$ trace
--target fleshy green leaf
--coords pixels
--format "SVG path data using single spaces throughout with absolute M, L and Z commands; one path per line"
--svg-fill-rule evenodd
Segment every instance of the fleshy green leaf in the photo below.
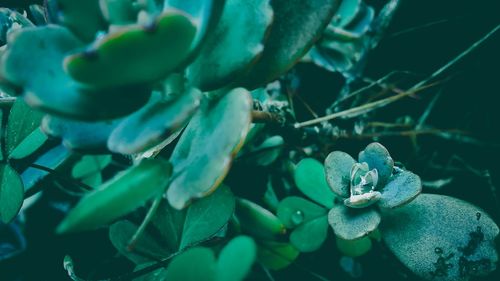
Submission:
M 199 106 L 200 102 L 201 94 L 199 90 L 192 88 L 184 93 L 175 95 L 167 100 L 161 99 L 151 99 L 150 103 L 135 113 L 123 120 L 112 133 L 108 141 L 108 147 L 111 151 L 124 154 L 133 154 L 145 151 L 157 145 L 186 125 Z
M 381 220 L 380 214 L 375 209 L 371 208 L 354 209 L 341 205 L 335 205 L 330 211 L 328 215 L 328 220 L 336 235 L 341 238 L 347 240 L 353 240 L 361 238 L 376 230 Z
M 31 106 L 53 114 L 72 118 L 90 120 L 109 119 L 125 115 L 137 109 L 146 103 L 150 95 L 149 87 L 142 86 L 130 86 L 119 88 L 96 89 L 85 87 L 71 79 L 63 70 L 62 63 L 64 56 L 68 53 L 82 46 L 81 42 L 71 33 L 63 27 L 54 25 L 49 25 L 40 27 L 23 28 L 9 34 L 9 43 L 5 52 L 0 59 L 0 71 L 9 82 L 23 88 L 23 96 L 27 104 Z
M 21 159 L 25 158 L 29 156 L 39 149 L 43 144 L 45 144 L 48 139 L 47 135 L 42 132 L 40 128 L 37 128 L 27 136 L 10 154 L 9 159 Z
M 321 163 L 314 159 L 310 158 L 307 158 L 302 160 L 298 163 L 294 173 L 295 182 L 300 191 L 308 197 L 318 203 L 328 208 L 333 207 L 335 196 L 334 194 L 326 182 L 325 169 Z
M 217 24 L 222 13 L 223 8 L 226 4 L 226 0 L 164 0 L 164 10 L 167 11 L 173 9 L 181 10 L 193 18 L 193 22 L 196 23 L 196 34 L 190 48 L 191 51 L 198 49 L 209 32 L 213 30 Z
M 276 0 L 271 2 L 274 13 L 274 18 L 268 39 L 265 44 L 262 56 L 255 66 L 251 68 L 250 72 L 246 76 L 244 84 L 249 88 L 255 88 L 275 79 L 293 66 L 309 49 L 321 35 L 324 29 L 330 21 L 341 1 L 337 0 Z
M 362 0 L 343 0 L 340 5 L 338 10 L 335 14 L 333 18 L 332 23 L 336 25 L 336 26 L 343 27 L 350 23 L 355 18 L 361 7 Z
M 421 181 L 419 177 L 411 172 L 407 171 L 401 170 L 390 178 L 388 183 L 384 187 L 381 191 L 382 196 L 377 205 L 384 208 L 394 208 L 409 203 L 419 195 L 422 189 Z
M 268 166 L 275 162 L 280 156 L 283 150 L 284 146 L 284 140 L 281 136 L 277 135 L 278 136 L 273 136 L 266 139 L 259 145 L 248 152 L 248 154 L 244 156 L 246 160 L 253 164 L 263 166 Z M 258 129 L 255 126 L 251 129 Z M 247 143 L 249 143 L 247 138 Z
M 356 240 L 345 240 L 341 238 L 337 237 L 336 238 L 336 243 L 337 247 L 339 250 L 341 252 L 345 255 L 351 257 L 357 257 L 361 256 L 365 254 L 371 249 L 372 245 L 371 239 L 368 235 L 364 237 Z
M 56 16 L 58 21 L 65 25 L 84 40 L 89 41 L 94 39 L 98 31 L 106 29 L 106 25 L 99 8 L 99 0 L 87 0 L 83 1 L 67 0 L 52 0 L 58 4 L 52 6 L 59 7 L 58 11 L 52 11 L 59 14 L 52 16 Z
M 271 24 L 273 16 L 273 12 L 268 0 L 249 1 L 245 0 L 232 0 L 225 3 L 223 10 L 222 15 L 214 31 L 209 34 L 198 57 L 188 69 L 188 76 L 192 82 L 203 90 L 211 90 L 219 88 L 241 76 L 262 52 L 264 48 L 263 43 L 266 33 Z
M 131 239 L 138 229 L 138 226 L 127 220 L 121 220 L 111 225 L 109 229 L 109 238 L 114 247 L 117 249 L 119 253 L 128 259 L 137 264 L 149 262 L 153 259 L 161 259 L 166 257 L 171 253 L 163 246 L 156 242 L 156 241 L 147 231 L 143 232 L 131 249 L 128 248 Z
M 169 265 L 165 273 L 166 280 L 173 281 L 198 281 L 202 280 L 207 281 L 216 281 L 217 266 L 214 254 L 209 248 L 192 248 L 173 259 Z
M 498 255 L 495 249 L 494 240 L 499 233 L 499 228 L 491 218 L 482 210 L 464 201 L 447 196 L 430 194 L 421 194 L 415 200 L 401 208 L 393 209 L 383 213 L 383 222 L 381 226 L 382 237 L 390 250 L 395 254 L 398 259 L 417 275 L 427 280 L 450 281 L 457 281 L 468 280 L 476 276 L 483 276 L 495 270 L 498 259 Z
M 377 169 L 378 173 L 378 181 L 377 188 L 382 188 L 387 182 L 391 176 L 393 171 L 394 162 L 390 155 L 388 151 L 384 146 L 379 143 L 374 142 L 368 145 L 364 150 L 360 152 L 358 158 L 360 163 L 366 162 L 370 169 Z
M 226 185 L 219 188 L 212 194 L 194 203 L 189 208 L 188 207 L 182 234 L 182 239 L 180 245 L 180 249 L 193 245 L 213 236 L 215 234 L 228 222 L 234 211 L 235 205 L 235 198 L 230 190 Z
M 42 121 L 41 128 L 46 134 L 56 138 L 61 138 L 64 146 L 71 150 L 89 154 L 100 154 L 108 152 L 107 146 L 107 142 L 110 135 L 122 119 L 108 120 L 105 121 L 89 122 L 80 121 L 57 117 L 56 116 L 46 115 Z
M 68 56 L 64 61 L 64 67 L 71 77 L 77 81 L 99 87 L 107 87 L 121 85 L 131 85 L 153 82 L 165 77 L 187 58 L 190 46 L 196 32 L 196 28 L 191 20 L 187 16 L 176 11 L 167 11 L 160 15 L 151 26 L 141 26 L 131 25 L 110 34 L 99 40 L 89 49 L 84 52 Z
M 8 165 L 4 164 L 0 164 L 0 222 L 4 223 L 8 223 L 15 218 L 21 207 L 23 202 L 24 196 L 24 191 L 23 184 L 20 177 L 14 169 Z
M 280 237 L 286 233 L 285 225 L 272 213 L 260 206 L 248 200 L 239 198 L 237 201 L 236 208 L 236 215 L 244 232 L 251 234 L 253 236 L 265 239 L 274 239 Z
M 171 183 L 167 191 L 167 198 L 173 207 L 179 209 L 186 207 L 191 200 L 203 197 L 214 191 L 220 184 L 227 174 L 232 160 L 243 144 L 251 123 L 252 100 L 248 91 L 239 87 L 219 98 L 206 99 L 198 112 L 191 120 L 178 142 L 171 157 L 171 161 L 174 166 L 174 173 L 179 175 Z
M 166 186 L 172 170 L 171 165 L 167 162 L 162 160 L 144 159 L 137 165 L 122 172 L 109 181 L 105 183 L 98 189 L 85 196 L 69 213 L 57 228 L 57 233 L 62 233 L 89 230 L 94 229 L 112 221 L 132 211 L 145 203 L 145 201 L 162 191 Z
M 350 173 L 352 167 L 356 162 L 349 154 L 339 151 L 334 151 L 329 154 L 325 160 L 325 164 L 324 165 L 326 177 L 327 182 L 332 190 L 338 195 L 342 197 L 346 198 L 350 196 Z
M 27 137 L 34 131 L 37 129 L 40 124 L 43 114 L 30 108 L 22 99 L 17 99 L 12 107 L 7 121 L 5 141 L 6 147 L 6 152 L 9 156 L 15 148 Z
M 256 258 L 257 250 L 255 242 L 250 237 L 244 236 L 239 236 L 232 239 L 222 250 L 219 255 L 217 266 L 218 268 L 217 281 L 240 281 L 244 280 L 245 276 L 249 273 Z
M 299 256 L 300 252 L 295 248 L 291 244 L 287 243 L 271 241 L 260 241 L 258 245 L 258 261 L 262 264 L 267 268 L 274 270 L 280 270 L 288 266 L 295 261 L 295 259 Z

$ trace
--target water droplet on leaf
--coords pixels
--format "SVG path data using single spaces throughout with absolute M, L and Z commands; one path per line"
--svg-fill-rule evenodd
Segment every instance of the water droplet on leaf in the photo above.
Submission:
M 304 219 L 304 215 L 302 211 L 298 210 L 293 214 L 292 214 L 291 218 L 292 222 L 296 225 L 298 225 L 302 223 Z

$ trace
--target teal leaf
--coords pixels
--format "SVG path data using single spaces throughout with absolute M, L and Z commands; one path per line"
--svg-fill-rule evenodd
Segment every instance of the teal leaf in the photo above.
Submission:
M 243 144 L 250 127 L 251 121 L 252 100 L 248 91 L 239 87 L 218 98 L 207 98 L 202 104 L 200 109 L 192 119 L 183 133 L 171 156 L 171 161 L 174 166 L 174 173 L 179 175 L 171 183 L 167 191 L 167 199 L 174 208 L 180 209 L 186 207 L 191 200 L 206 196 L 215 190 L 220 184 L 228 172 L 232 160 Z
M 247 157 L 244 157 L 251 163 L 261 166 L 268 166 L 275 162 L 280 156 L 283 150 L 285 144 L 282 136 L 276 135 L 278 136 L 273 136 L 266 139 L 259 145 L 252 149 L 249 153 Z M 251 129 L 257 129 L 255 126 Z
M 232 0 L 225 3 L 223 10 L 222 15 L 213 32 L 209 33 L 197 58 L 188 68 L 188 77 L 195 85 L 205 91 L 219 88 L 240 77 L 258 57 L 262 52 L 264 48 L 263 43 L 267 31 L 271 25 L 273 17 L 273 12 L 268 0 L 249 1 L 245 0 Z
M 377 188 L 381 189 L 387 182 L 391 176 L 393 171 L 394 162 L 390 155 L 388 151 L 384 146 L 379 143 L 374 142 L 368 145 L 364 150 L 360 152 L 358 158 L 360 163 L 366 162 L 370 169 L 377 169 L 378 173 L 378 181 Z
M 244 80 L 244 85 L 248 88 L 256 88 L 275 79 L 293 66 L 310 48 L 321 35 L 323 31 L 332 18 L 341 1 L 337 0 L 276 0 L 271 2 L 274 13 L 274 18 L 268 39 L 264 46 L 264 51 L 258 62 L 252 67 Z
M 219 255 L 217 265 L 217 281 L 243 281 L 250 271 L 257 255 L 257 248 L 255 243 L 252 238 L 245 236 L 238 236 L 232 239 L 222 250 Z
M 10 153 L 9 158 L 12 159 L 22 159 L 28 157 L 34 153 L 47 142 L 48 138 L 46 134 L 42 132 L 40 128 L 36 128 L 36 129 L 23 139 L 23 141 Z
M 416 175 L 411 172 L 402 170 L 393 175 L 388 182 L 381 191 L 382 196 L 378 203 L 378 206 L 384 208 L 393 208 L 401 206 L 410 202 L 418 196 L 422 190 L 422 186 L 420 178 Z
M 52 6 L 59 8 L 55 13 L 57 13 L 57 20 L 62 24 L 66 26 L 81 38 L 86 41 L 90 41 L 94 39 L 98 31 L 106 30 L 106 24 L 99 8 L 99 0 L 87 0 L 83 1 L 67 0 L 53 0 L 53 2 L 57 2 L 57 4 Z
M 200 248 L 192 248 L 174 258 L 169 265 L 165 273 L 166 280 L 173 281 L 198 281 L 202 280 L 207 281 L 216 281 L 217 265 L 214 254 L 210 249 L 198 247 Z
M 334 151 L 327 156 L 325 160 L 324 166 L 326 177 L 327 182 L 332 190 L 339 196 L 346 198 L 350 196 L 350 173 L 352 167 L 356 162 L 349 154 L 339 151 Z
M 258 248 L 258 252 L 257 256 L 260 263 L 267 268 L 274 270 L 280 270 L 286 268 L 296 260 L 300 253 L 295 247 L 289 243 L 270 241 L 259 241 Z
M 122 85 L 133 85 L 154 82 L 164 78 L 184 61 L 189 53 L 189 48 L 196 32 L 195 24 L 186 15 L 177 11 L 169 11 L 162 14 L 149 26 L 130 25 L 109 34 L 97 41 L 86 51 L 68 56 L 64 61 L 64 68 L 71 77 L 77 81 L 97 87 L 110 87 Z
M 135 85 L 119 88 L 96 89 L 85 87 L 74 81 L 64 72 L 62 64 L 63 59 L 66 54 L 82 46 L 81 42 L 65 28 L 53 24 L 41 27 L 23 28 L 9 34 L 9 43 L 5 52 L 1 58 L 0 71 L 8 82 L 23 88 L 23 96 L 27 104 L 51 114 L 72 118 L 90 120 L 108 119 L 123 116 L 137 109 L 146 103 L 150 95 L 148 87 Z
M 103 155 L 86 155 L 81 158 L 81 160 L 76 163 L 72 169 L 72 177 L 79 179 L 98 173 L 99 173 L 110 164 L 112 160 L 112 156 L 108 154 Z
M 100 154 L 108 152 L 107 143 L 109 136 L 119 123 L 121 119 L 92 122 L 80 121 L 47 115 L 43 118 L 41 128 L 46 134 L 55 138 L 61 138 L 64 146 L 73 151 L 76 151 L 88 154 Z
M 358 257 L 363 255 L 370 251 L 372 244 L 371 238 L 369 236 L 365 236 L 365 237 L 355 240 L 345 240 L 341 238 L 337 237 L 336 238 L 336 245 L 340 252 L 345 255 L 349 257 Z
M 91 230 L 111 222 L 116 219 L 132 211 L 143 204 L 152 197 L 162 191 L 166 186 L 172 170 L 170 163 L 163 160 L 155 159 L 144 159 L 137 165 L 132 167 L 127 170 L 120 173 L 110 180 L 104 183 L 101 187 L 85 196 L 68 214 L 64 220 L 60 223 L 57 229 L 57 233 L 62 233 Z
M 199 49 L 206 37 L 216 26 L 222 13 L 223 8 L 226 4 L 226 0 L 164 0 L 164 10 L 167 11 L 172 9 L 176 9 L 184 12 L 190 16 L 196 24 L 196 34 L 191 44 L 190 50 L 193 51 Z
M 294 177 L 295 183 L 300 191 L 305 195 L 316 202 L 328 208 L 333 207 L 335 196 L 326 181 L 325 169 L 323 165 L 315 159 L 309 158 L 305 158 L 298 163 L 294 172 Z
M 162 245 L 156 242 L 156 240 L 147 231 L 143 232 L 132 248 L 129 248 L 129 243 L 134 235 L 138 231 L 138 226 L 127 220 L 121 220 L 111 225 L 109 229 L 109 238 L 114 247 L 118 250 L 119 253 L 134 263 L 139 264 L 149 262 L 156 259 L 158 260 L 166 257 L 171 253 Z
M 354 240 L 359 239 L 367 235 L 376 230 L 381 220 L 381 216 L 375 209 L 371 208 L 354 209 L 341 205 L 335 205 L 330 211 L 328 215 L 328 220 L 335 234 L 339 237 L 345 240 Z
M 201 96 L 201 92 L 196 89 L 192 88 L 184 93 L 174 95 L 168 99 L 152 98 L 148 104 L 122 121 L 113 131 L 108 140 L 108 147 L 111 151 L 124 154 L 133 154 L 145 151 L 159 144 L 164 140 L 184 127 L 199 107 Z
M 179 210 L 175 209 L 165 200 L 163 200 L 157 210 L 152 220 L 152 224 L 158 231 L 160 240 L 164 242 L 167 246 L 170 252 L 174 253 L 179 250 L 181 242 L 184 225 L 186 218 L 187 209 Z M 214 233 L 206 232 L 210 236 Z M 195 202 L 193 205 L 197 204 Z
M 359 11 L 361 7 L 362 0 L 343 0 L 340 5 L 332 20 L 332 24 L 339 27 L 343 27 L 347 25 L 352 21 L 353 21 Z
M 16 171 L 10 166 L 5 164 L 0 164 L 0 222 L 4 223 L 8 223 L 15 218 L 21 207 L 24 199 L 24 191 L 23 184 L 20 177 Z
M 286 232 L 285 225 L 274 214 L 260 206 L 246 199 L 239 198 L 236 202 L 236 216 L 242 228 L 243 232 L 250 234 L 252 236 L 264 239 L 276 239 L 282 237 Z
M 34 131 L 37 129 L 40 124 L 43 114 L 30 108 L 22 99 L 16 99 L 10 111 L 7 121 L 5 141 L 7 155 L 10 155 L 15 148 L 27 137 Z
M 180 246 L 181 249 L 194 245 L 213 236 L 227 224 L 233 213 L 235 208 L 235 199 L 230 189 L 226 186 L 221 186 L 212 194 L 194 203 L 187 209 Z
M 415 200 L 401 208 L 389 210 L 383 213 L 383 222 L 381 226 L 382 237 L 388 247 L 403 264 L 420 277 L 428 280 L 449 281 L 461 281 L 468 280 L 477 276 L 483 276 L 495 270 L 499 258 L 495 248 L 494 239 L 499 235 L 499 228 L 491 218 L 481 209 L 464 201 L 443 195 L 421 194 Z
M 326 239 L 328 227 L 327 209 L 319 206 L 302 198 L 291 196 L 284 199 L 279 203 L 277 213 L 278 218 L 289 228 L 293 229 L 290 236 L 290 241 L 300 252 L 310 252 L 319 249 Z

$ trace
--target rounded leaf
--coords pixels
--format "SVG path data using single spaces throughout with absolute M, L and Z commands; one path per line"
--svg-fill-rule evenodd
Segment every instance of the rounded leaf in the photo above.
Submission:
M 6 129 L 5 134 L 5 146 L 6 154 L 10 155 L 17 146 L 34 131 L 38 128 L 43 117 L 43 113 L 34 110 L 27 105 L 23 100 L 18 98 L 14 103 L 12 107 L 8 116 Z
M 236 216 L 243 230 L 253 236 L 265 239 L 275 239 L 285 234 L 286 230 L 285 225 L 274 214 L 260 206 L 248 200 L 240 198 L 236 202 Z
M 326 214 L 324 215 L 303 223 L 293 230 L 290 235 L 290 242 L 295 248 L 301 252 L 312 252 L 317 250 L 321 248 L 327 237 L 328 229 L 328 219 Z
M 381 191 L 381 197 L 378 203 L 378 206 L 384 208 L 393 208 L 409 203 L 419 195 L 422 189 L 420 177 L 408 171 L 401 170 L 395 174 L 390 178 L 388 182 Z
M 361 7 L 362 0 L 343 0 L 340 5 L 332 20 L 332 24 L 339 27 L 343 27 L 350 23 L 355 18 Z
M 277 215 L 281 222 L 288 228 L 294 228 L 302 224 L 315 219 L 327 215 L 328 210 L 311 202 L 300 197 L 291 196 L 285 198 L 280 202 L 278 206 Z
M 56 232 L 63 233 L 90 230 L 94 229 L 110 222 L 132 211 L 143 204 L 154 195 L 163 190 L 166 186 L 172 170 L 170 163 L 163 160 L 155 159 L 144 159 L 137 165 L 132 167 L 127 170 L 120 173 L 97 189 L 84 197 L 80 201 L 68 214 L 58 227 Z
M 320 36 L 325 28 L 332 18 L 341 1 L 337 0 L 275 0 L 271 2 L 274 13 L 274 18 L 268 39 L 264 46 L 264 51 L 258 62 L 250 69 L 249 73 L 245 76 L 244 83 L 248 88 L 255 88 L 260 86 L 275 79 L 293 66 L 309 49 Z
M 165 273 L 165 280 L 174 281 L 198 281 L 202 280 L 207 281 L 216 281 L 217 266 L 214 254 L 209 248 L 199 248 L 192 248 L 174 258 L 169 265 Z
M 97 87 L 106 87 L 122 85 L 133 85 L 152 82 L 164 78 L 184 61 L 190 52 L 189 48 L 196 32 L 196 28 L 191 20 L 184 14 L 174 11 L 169 11 L 162 14 L 149 26 L 128 26 L 116 32 L 111 33 L 99 40 L 89 49 L 81 53 L 74 54 L 65 58 L 64 67 L 70 76 L 77 81 Z
M 215 30 L 209 33 L 197 58 L 188 68 L 188 77 L 195 85 L 205 91 L 219 88 L 241 76 L 262 52 L 264 48 L 263 42 L 273 19 L 273 11 L 268 0 L 246 1 L 248 0 L 232 0 L 226 2 L 220 19 L 215 28 Z
M 24 197 L 24 191 L 23 184 L 20 177 L 16 171 L 9 165 L 4 164 L 0 164 L 0 223 L 8 223 L 15 218 L 21 207 L 23 203 Z
M 374 142 L 368 145 L 364 150 L 359 153 L 358 159 L 360 163 L 366 162 L 370 169 L 377 169 L 378 173 L 378 181 L 377 188 L 380 189 L 385 185 L 391 176 L 393 171 L 394 162 L 390 155 L 388 151 L 384 146 L 379 143 Z
M 365 254 L 371 249 L 372 245 L 371 239 L 368 235 L 364 237 L 356 240 L 345 240 L 339 237 L 336 237 L 336 243 L 337 247 L 341 253 L 347 256 L 352 257 L 357 257 L 361 256 Z
M 330 211 L 328 215 L 328 220 L 335 234 L 339 237 L 345 240 L 355 240 L 366 236 L 376 230 L 381 220 L 380 214 L 372 208 L 355 209 L 340 205 L 335 205 Z
M 133 154 L 145 151 L 159 144 L 164 140 L 184 127 L 199 107 L 201 96 L 201 92 L 193 88 L 184 93 L 173 96 L 167 100 L 156 98 L 152 98 L 148 104 L 122 121 L 113 131 L 110 136 L 107 143 L 108 147 L 111 151 L 123 154 Z
M 87 41 L 90 41 L 94 39 L 98 31 L 106 29 L 106 24 L 102 14 L 99 8 L 99 0 L 87 0 L 83 1 L 65 0 L 52 0 L 51 2 L 58 2 L 54 5 L 51 5 L 58 11 L 50 11 L 56 13 L 57 21 L 66 26 L 81 38 Z
M 10 153 L 9 158 L 12 159 L 22 159 L 27 157 L 33 154 L 39 149 L 47 142 L 48 138 L 46 134 L 42 132 L 41 128 L 37 128 L 22 140 L 23 141 Z
M 232 239 L 222 250 L 219 255 L 217 265 L 217 281 L 242 281 L 249 273 L 256 258 L 257 252 L 257 248 L 255 243 L 252 238 L 245 236 L 239 236 Z
M 171 161 L 174 166 L 174 173 L 179 175 L 171 182 L 167 192 L 167 199 L 174 208 L 180 209 L 186 207 L 191 200 L 206 196 L 215 190 L 226 176 L 233 158 L 240 149 L 250 128 L 251 120 L 252 100 L 248 91 L 239 87 L 221 97 L 205 100 L 197 114 L 193 117 L 183 133 L 171 156 Z
M 382 237 L 389 248 L 403 264 L 420 277 L 428 280 L 451 281 L 457 281 L 468 280 L 475 276 L 483 276 L 495 270 L 498 259 L 498 255 L 495 249 L 494 240 L 499 233 L 499 228 L 491 218 L 482 210 L 464 201 L 443 195 L 427 194 L 421 194 L 415 200 L 401 208 L 389 210 L 383 213 L 383 222 L 381 226 Z
M 289 243 L 270 241 L 264 241 L 259 241 L 258 248 L 258 258 L 259 262 L 267 268 L 274 270 L 279 270 L 283 269 L 287 267 L 296 260 L 300 253 L 296 248 Z
M 305 158 L 298 163 L 294 172 L 294 177 L 295 183 L 300 191 L 305 195 L 316 202 L 328 208 L 333 207 L 335 196 L 326 181 L 325 170 L 324 166 L 318 161 L 312 158 Z
M 324 166 L 326 177 L 327 182 L 331 189 L 338 195 L 344 198 L 350 197 L 350 173 L 352 167 L 356 162 L 350 155 L 344 152 L 338 151 L 334 151 L 329 154 L 325 159 Z

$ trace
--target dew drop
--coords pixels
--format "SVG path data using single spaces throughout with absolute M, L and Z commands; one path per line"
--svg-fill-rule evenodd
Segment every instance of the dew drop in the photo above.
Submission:
M 302 211 L 298 210 L 296 212 L 292 214 L 291 219 L 292 222 L 296 225 L 298 225 L 303 222 L 304 218 L 304 215 Z
M 443 252 L 442 248 L 438 247 L 437 246 L 434 250 L 436 254 L 442 254 Z

